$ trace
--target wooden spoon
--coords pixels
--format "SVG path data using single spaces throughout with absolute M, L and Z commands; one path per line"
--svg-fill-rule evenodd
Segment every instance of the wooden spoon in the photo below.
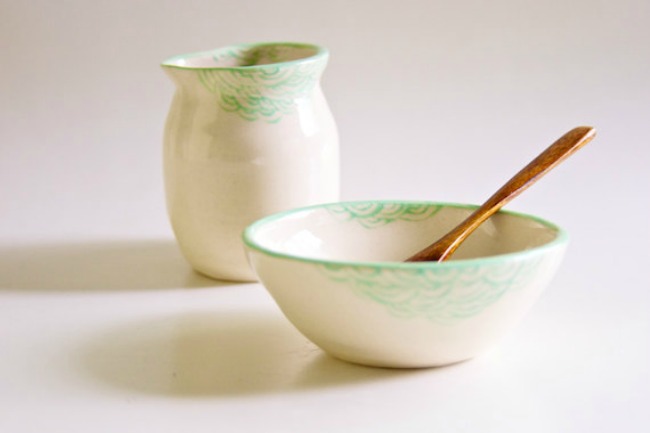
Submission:
M 449 258 L 464 240 L 478 227 L 492 215 L 538 180 L 549 171 L 569 156 L 593 139 L 595 135 L 595 129 L 587 126 L 581 126 L 573 129 L 565 134 L 545 150 L 507 182 L 471 215 L 440 239 L 406 260 L 408 262 L 433 261 L 443 261 Z

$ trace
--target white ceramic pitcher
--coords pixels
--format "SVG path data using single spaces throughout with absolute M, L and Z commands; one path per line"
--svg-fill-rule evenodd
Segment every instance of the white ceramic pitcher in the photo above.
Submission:
M 320 78 L 328 59 L 328 51 L 319 46 L 295 43 L 262 43 L 231 46 L 210 51 L 177 56 L 164 61 L 162 66 L 175 83 L 177 88 L 166 123 L 164 145 L 164 169 L 168 211 L 173 229 L 183 254 L 196 270 L 212 278 L 245 281 L 257 279 L 245 256 L 240 234 L 247 225 L 268 214 L 301 206 L 339 200 L 339 158 L 337 129 L 321 89 Z

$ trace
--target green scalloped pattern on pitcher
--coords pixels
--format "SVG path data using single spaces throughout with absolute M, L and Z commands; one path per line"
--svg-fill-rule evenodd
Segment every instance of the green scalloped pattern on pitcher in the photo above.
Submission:
M 478 265 L 467 267 L 443 267 L 436 269 L 384 269 L 376 267 L 352 267 L 344 265 L 324 264 L 319 266 L 319 270 L 332 281 L 344 284 L 352 288 L 357 295 L 381 304 L 394 316 L 405 318 L 424 318 L 440 324 L 452 324 L 460 320 L 478 315 L 496 302 L 509 292 L 522 288 L 528 284 L 535 278 L 540 261 L 541 260 L 523 261 L 486 268 Z
M 237 114 L 245 120 L 254 121 L 262 119 L 270 123 L 277 123 L 285 116 L 294 112 L 297 99 L 309 96 L 315 88 L 326 65 L 326 58 L 321 58 L 304 62 L 293 62 L 289 64 L 265 64 L 255 67 L 260 57 L 264 56 L 268 59 L 277 59 L 277 54 L 256 52 L 248 56 L 244 56 L 234 51 L 220 54 L 220 56 L 240 59 L 245 66 L 251 63 L 251 67 L 212 69 L 202 69 L 198 71 L 200 81 L 205 88 L 218 95 L 218 103 L 225 111 Z
M 375 203 L 346 203 L 329 206 L 327 209 L 331 214 L 343 217 L 348 220 L 354 220 L 364 227 L 369 228 L 373 228 L 383 226 L 398 221 L 419 221 L 426 220 L 434 216 L 443 206 L 438 205 L 422 204 L 390 203 L 373 202 Z

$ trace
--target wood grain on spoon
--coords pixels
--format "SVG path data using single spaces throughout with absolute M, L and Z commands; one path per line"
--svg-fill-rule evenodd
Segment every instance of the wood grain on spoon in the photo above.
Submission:
M 486 220 L 514 198 L 533 184 L 549 171 L 569 156 L 593 139 L 596 129 L 586 126 L 577 127 L 566 133 L 539 155 L 507 182 L 482 205 L 466 219 L 439 240 L 407 259 L 406 262 L 435 261 L 445 261 L 471 233 Z

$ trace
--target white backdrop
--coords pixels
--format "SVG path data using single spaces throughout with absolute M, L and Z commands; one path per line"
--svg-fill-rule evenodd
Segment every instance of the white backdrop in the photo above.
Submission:
M 511 207 L 541 213 L 580 231 L 579 220 L 587 224 L 589 238 L 605 226 L 612 230 L 622 205 L 647 236 L 648 230 L 639 214 L 648 212 L 648 200 L 640 200 L 639 191 L 647 188 L 648 132 L 645 124 L 650 113 L 650 25 L 650 3 L 643 1 L 434 1 L 391 2 L 383 1 L 213 1 L 1 2 L 0 36 L 3 57 L 0 72 L 0 196 L 2 237 L 137 236 L 169 236 L 161 182 L 161 134 L 173 87 L 157 65 L 167 56 L 242 42 L 269 40 L 298 40 L 324 44 L 332 53 L 323 83 L 342 138 L 343 198 L 407 198 L 478 202 L 565 130 L 580 124 L 594 124 L 600 131 L 598 140 Z
M 322 82 L 341 135 L 343 199 L 387 198 L 479 202 L 566 130 L 581 124 L 595 125 L 599 131 L 597 139 L 513 203 L 508 208 L 541 215 L 567 228 L 573 241 L 554 289 L 545 294 L 537 311 L 563 312 L 568 323 L 612 321 L 607 336 L 592 334 L 588 327 L 566 331 L 597 346 L 601 343 L 638 364 L 618 363 L 616 368 L 637 374 L 604 380 L 618 389 L 629 405 L 603 425 L 640 425 L 642 397 L 632 383 L 649 383 L 648 373 L 633 369 L 650 360 L 648 341 L 650 296 L 647 275 L 650 204 L 650 132 L 650 2 L 643 0 L 465 0 L 428 0 L 393 2 L 380 0 L 172 1 L 20 1 L 0 0 L 0 246 L 52 244 L 80 241 L 172 239 L 165 211 L 161 167 L 162 128 L 174 88 L 158 66 L 165 57 L 237 43 L 279 40 L 313 42 L 328 47 L 332 56 Z M 594 407 L 604 409 L 612 402 L 604 397 Z

